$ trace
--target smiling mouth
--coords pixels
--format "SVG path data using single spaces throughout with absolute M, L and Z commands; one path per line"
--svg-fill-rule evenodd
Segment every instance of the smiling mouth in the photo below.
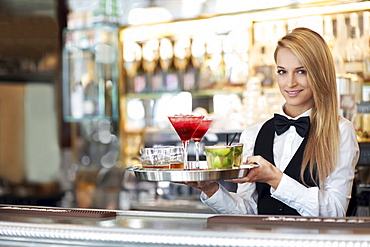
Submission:
M 299 93 L 303 91 L 304 90 L 298 90 L 294 91 L 286 91 L 289 96 L 295 96 L 299 94 Z

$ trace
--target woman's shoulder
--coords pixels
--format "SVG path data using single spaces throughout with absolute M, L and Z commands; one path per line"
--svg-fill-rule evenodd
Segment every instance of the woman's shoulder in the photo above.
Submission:
M 353 123 L 349 120 L 343 117 L 344 116 L 339 116 L 339 123 L 338 121 L 339 128 L 341 135 L 355 135 L 355 131 Z
M 242 135 L 241 133 L 241 138 L 244 139 L 252 140 L 256 139 L 256 137 L 264 123 L 259 123 L 254 125 L 253 125 L 243 130 Z
M 339 116 L 339 123 L 338 121 L 339 127 L 340 129 L 345 128 L 345 129 L 349 128 L 350 129 L 354 129 L 353 124 L 351 121 L 346 118 L 342 117 L 344 116 Z

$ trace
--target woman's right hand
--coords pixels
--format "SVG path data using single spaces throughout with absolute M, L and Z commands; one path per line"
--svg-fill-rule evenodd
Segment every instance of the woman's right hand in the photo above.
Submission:
M 215 181 L 199 181 L 195 182 L 183 182 L 180 184 L 184 184 L 188 186 L 196 188 L 202 191 L 209 197 L 211 197 L 219 188 L 219 184 Z

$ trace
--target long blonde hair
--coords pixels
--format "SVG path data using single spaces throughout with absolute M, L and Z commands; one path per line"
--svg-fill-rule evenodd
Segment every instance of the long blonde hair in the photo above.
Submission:
M 319 34 L 308 28 L 296 28 L 279 40 L 274 56 L 276 61 L 278 49 L 284 47 L 290 49 L 291 52 L 297 56 L 307 72 L 308 82 L 313 92 L 314 104 L 310 117 L 310 133 L 304 153 L 301 170 L 301 178 L 304 184 L 304 172 L 308 165 L 312 181 L 318 181 L 322 187 L 326 178 L 334 169 L 338 155 L 340 136 L 338 123 L 339 119 L 338 114 L 338 102 L 335 67 L 331 51 L 325 41 Z M 313 176 L 315 170 L 316 172 L 316 177 Z

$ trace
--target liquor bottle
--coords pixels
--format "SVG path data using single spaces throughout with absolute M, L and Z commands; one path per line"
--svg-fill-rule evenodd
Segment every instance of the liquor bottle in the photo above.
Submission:
M 93 23 L 98 24 L 105 24 L 118 25 L 119 23 L 119 6 L 117 0 L 100 0 L 98 3 L 97 7 L 94 11 L 93 16 Z
M 350 79 L 350 83 L 349 92 L 341 95 L 340 102 L 342 108 L 347 110 L 348 114 L 348 119 L 352 121 L 355 115 L 356 111 L 356 102 L 360 102 L 362 99 L 363 73 L 363 54 L 360 43 L 359 36 L 358 17 L 357 13 L 351 13 L 350 16 L 349 31 L 349 35 L 346 47 L 345 48 L 345 60 L 344 58 L 345 65 L 345 69 Z M 348 104 L 349 101 L 352 104 Z M 350 107 L 346 106 L 350 105 Z
M 183 76 L 184 84 L 184 90 L 187 91 L 196 90 L 196 73 L 197 71 L 195 67 L 193 66 L 192 61 L 193 60 L 189 59 Z
M 125 73 L 126 91 L 128 93 L 135 93 L 135 78 L 137 75 L 138 69 L 141 65 L 142 56 L 141 51 L 141 47 L 138 43 L 134 42 L 125 42 L 123 46 L 123 65 Z
M 175 66 L 174 61 L 173 59 L 169 65 L 168 71 L 166 72 L 165 79 L 166 91 L 171 92 L 175 91 L 179 91 L 181 90 L 180 87 L 179 76 L 177 68 Z
M 205 42 L 206 46 L 206 54 L 205 59 L 201 66 L 200 70 L 199 85 L 199 89 L 219 89 L 223 87 L 225 75 L 225 69 L 224 65 L 223 56 L 222 43 L 221 36 L 214 36 L 210 38 Z
M 159 61 L 157 61 L 157 62 L 151 77 L 151 82 L 152 92 L 159 92 L 164 91 L 164 82 L 163 84 L 164 78 L 165 78 L 163 74 L 164 74 Z
M 260 23 L 255 25 L 254 31 L 255 35 L 255 40 L 254 45 L 252 49 L 251 56 L 251 64 L 252 68 L 251 75 L 259 78 L 261 82 L 261 87 L 272 87 L 274 83 L 274 64 L 271 50 L 269 45 L 266 41 L 272 39 L 271 34 L 272 36 L 271 26 L 266 23 Z
M 135 76 L 133 79 L 133 92 L 136 93 L 144 93 L 147 87 L 146 73 L 143 68 L 143 64 L 141 63 L 138 68 Z
M 339 76 L 345 73 L 344 64 L 343 58 L 342 57 L 340 53 L 335 49 L 334 50 L 334 46 L 336 39 L 334 35 L 333 22 L 332 18 L 330 15 L 326 15 L 325 17 L 324 15 L 324 34 L 323 36 L 328 45 L 331 50 L 334 61 L 336 73 L 338 77 Z
M 200 85 L 201 68 L 204 64 L 206 56 L 206 51 L 205 42 L 203 37 L 199 35 L 195 35 L 192 39 L 191 46 L 191 62 L 193 67 L 194 73 L 194 79 L 195 81 L 194 90 L 198 90 L 201 88 Z
M 348 41 L 347 36 L 347 24 L 346 26 L 345 18 L 343 14 L 338 14 L 337 16 L 336 14 L 336 18 L 335 33 L 334 31 L 336 38 L 334 44 L 334 52 L 341 55 L 340 56 L 343 58 L 344 61 L 346 54 L 344 47 L 346 47 Z
M 179 84 L 180 90 L 185 90 L 186 86 L 184 81 L 187 68 L 190 56 L 191 56 L 190 50 L 191 44 L 190 38 L 186 36 L 182 36 L 184 37 L 179 37 L 175 40 L 174 47 L 174 63 L 178 71 L 179 80 Z
M 348 42 L 345 48 L 345 53 L 346 53 L 344 61 L 345 61 L 345 68 L 346 72 L 352 74 L 357 75 L 361 77 L 363 77 L 363 53 L 360 45 L 359 36 L 358 19 L 358 15 L 355 13 L 351 13 L 350 16 L 350 33 L 349 37 Z
M 146 42 L 143 46 L 142 51 L 142 56 L 143 60 L 142 64 L 144 69 L 146 73 L 146 93 L 150 93 L 157 90 L 156 85 L 152 83 L 154 83 L 153 78 L 156 67 L 157 69 L 159 68 L 158 64 L 159 56 L 159 41 L 156 39 L 151 39 Z
M 370 101 L 370 13 L 369 11 L 365 11 L 364 13 L 363 11 L 363 23 L 364 21 L 363 28 L 363 37 L 362 35 L 363 50 L 365 51 L 363 65 L 363 73 L 364 81 L 362 89 L 362 101 Z
M 169 73 L 169 69 L 171 65 L 173 62 L 173 46 L 171 40 L 167 38 L 162 38 L 160 42 L 159 53 L 159 63 L 161 68 L 162 78 L 162 90 L 165 91 L 172 91 L 173 89 L 167 87 L 167 76 Z

